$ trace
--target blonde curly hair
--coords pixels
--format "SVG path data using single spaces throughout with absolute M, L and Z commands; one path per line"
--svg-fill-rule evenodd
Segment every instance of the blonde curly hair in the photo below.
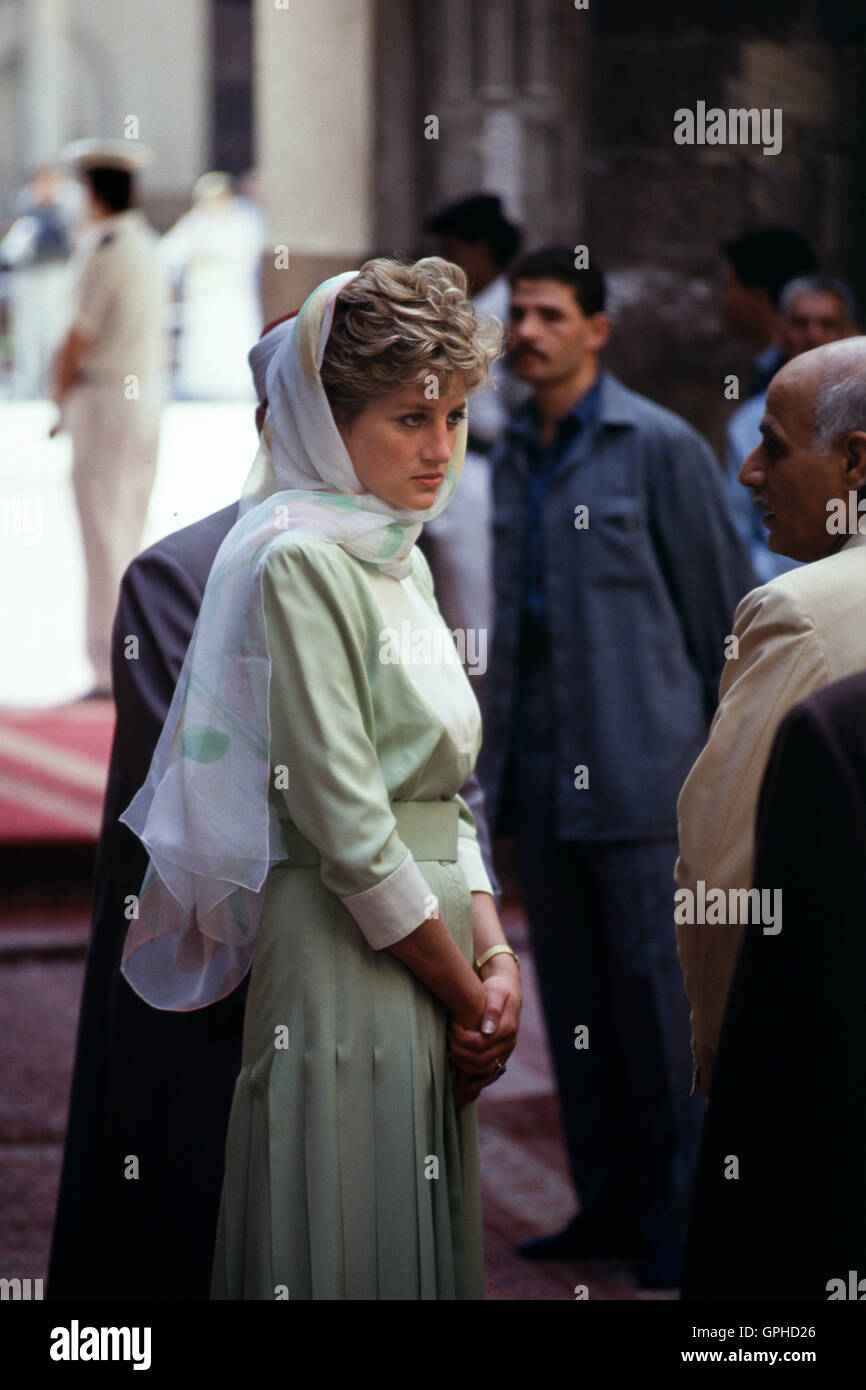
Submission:
M 501 349 L 502 327 L 489 315 L 480 322 L 467 296 L 467 277 L 459 267 L 441 257 L 427 257 L 410 264 L 384 257 L 366 261 L 356 278 L 340 291 L 320 370 L 323 387 L 335 416 L 351 420 L 370 400 L 403 386 L 436 377 L 438 395 L 468 395 L 488 383 L 490 365 Z

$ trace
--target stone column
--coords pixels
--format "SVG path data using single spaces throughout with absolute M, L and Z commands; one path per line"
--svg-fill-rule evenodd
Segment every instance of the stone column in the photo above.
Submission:
M 412 135 L 422 165 L 419 219 L 439 205 L 478 190 L 501 195 L 505 212 L 525 228 L 528 246 L 564 241 L 566 245 L 578 243 L 582 220 L 585 112 L 588 88 L 583 74 L 588 32 L 586 17 L 562 0 L 533 0 L 529 5 L 513 0 L 420 0 L 422 53 L 418 82 L 424 103 L 422 112 L 436 114 L 440 125 L 435 139 L 422 140 L 417 126 Z
M 312 287 L 331 274 L 356 267 L 372 253 L 375 67 L 374 54 L 374 0 L 330 0 L 325 6 L 310 0 L 255 0 L 253 61 L 257 168 L 260 173 L 260 193 L 269 221 L 274 250 L 264 267 L 263 294 L 266 319 L 299 306 Z
M 25 38 L 22 91 L 25 108 L 23 153 L 25 167 L 38 162 L 54 162 L 65 139 L 64 113 L 67 73 L 66 0 L 25 0 L 19 11 L 24 20 Z

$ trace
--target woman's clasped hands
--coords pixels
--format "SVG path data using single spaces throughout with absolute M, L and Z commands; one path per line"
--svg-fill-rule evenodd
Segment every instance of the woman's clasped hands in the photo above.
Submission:
M 481 982 L 484 993 L 483 1010 L 475 1028 L 466 1027 L 452 1016 L 448 1032 L 449 1053 L 456 1069 L 453 1097 L 456 1111 L 476 1100 L 482 1089 L 499 1079 L 516 1044 L 522 1000 L 518 967 L 514 958 L 502 952 L 493 957 L 484 967 L 484 977 Z

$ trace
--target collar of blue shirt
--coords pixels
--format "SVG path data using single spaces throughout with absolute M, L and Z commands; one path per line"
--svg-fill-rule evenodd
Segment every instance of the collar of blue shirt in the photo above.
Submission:
M 632 394 L 609 372 L 602 370 L 592 387 L 572 407 L 559 423 L 557 434 L 560 439 L 559 428 L 565 420 L 574 421 L 575 430 L 597 421 L 604 425 L 634 425 L 638 423 L 638 417 L 632 402 Z M 540 425 L 534 397 L 530 396 L 514 413 L 506 430 L 507 434 L 521 435 L 537 443 Z

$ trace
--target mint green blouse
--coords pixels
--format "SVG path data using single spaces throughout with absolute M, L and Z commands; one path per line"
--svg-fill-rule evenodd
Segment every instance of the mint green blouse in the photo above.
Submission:
M 435 601 L 429 566 L 417 546 L 412 552 L 412 572 L 403 580 L 385 575 L 327 540 L 297 535 L 268 556 L 263 575 L 263 599 L 272 669 L 270 694 L 272 793 L 287 831 L 294 827 L 321 855 L 321 880 L 351 913 L 370 946 L 379 951 L 412 932 L 430 915 L 435 896 L 398 832 L 393 803 L 455 800 L 459 808 L 457 857 L 469 891 L 492 891 L 476 840 L 473 816 L 458 792 L 474 769 L 482 736 L 477 702 Z

